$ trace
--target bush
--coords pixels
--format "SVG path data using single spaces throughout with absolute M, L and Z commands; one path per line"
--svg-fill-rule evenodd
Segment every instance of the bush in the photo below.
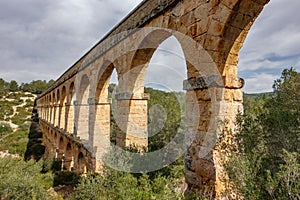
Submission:
M 300 128 L 300 122 L 299 118 L 300 114 L 300 74 L 291 69 L 283 71 L 281 79 L 276 80 L 274 84 L 274 95 L 266 99 L 259 99 L 250 106 L 245 106 L 248 108 L 243 116 L 239 116 L 237 125 L 239 133 L 233 142 L 232 140 L 230 145 L 225 146 L 225 149 L 232 149 L 233 144 L 237 144 L 237 149 L 233 149 L 232 153 L 225 167 L 230 178 L 238 193 L 242 194 L 245 199 L 300 199 L 300 152 L 299 154 L 300 145 L 299 141 L 300 135 L 299 126 Z
M 12 133 L 13 131 L 9 124 L 5 123 L 0 123 L 0 137 L 1 137 L 8 134 Z
M 61 185 L 76 186 L 80 181 L 81 177 L 75 173 L 71 172 L 61 171 L 57 171 L 56 173 L 55 171 L 54 178 L 53 187 L 55 187 Z
M 14 92 L 10 93 L 7 97 L 6 95 L 6 98 L 11 99 L 20 100 L 21 97 L 25 95 L 23 93 L 19 93 Z
M 106 169 L 105 173 L 102 175 L 92 174 L 88 174 L 87 177 L 83 177 L 81 181 L 75 190 L 75 193 L 71 199 L 85 200 L 86 199 L 95 199 L 99 200 L 110 199 L 135 199 L 140 200 L 145 199 L 180 199 L 180 194 L 174 191 L 174 181 L 175 180 L 160 176 L 155 177 L 152 181 L 147 174 L 142 174 L 138 177 L 133 176 L 132 174 L 128 173 L 121 172 L 110 169 Z
M 19 130 L 9 135 L 2 140 L 0 144 L 0 150 L 9 150 L 10 153 L 14 154 L 18 154 L 22 156 L 24 155 L 26 150 L 26 146 L 28 142 L 28 131 L 23 131 Z
M 0 161 L 0 199 L 22 199 L 26 200 L 39 199 L 50 199 L 47 193 L 48 185 L 47 183 L 52 182 L 51 178 L 47 175 L 43 175 L 39 173 L 41 169 L 41 164 L 33 161 L 25 162 L 21 159 L 17 158 L 13 159 L 14 158 L 2 158 Z

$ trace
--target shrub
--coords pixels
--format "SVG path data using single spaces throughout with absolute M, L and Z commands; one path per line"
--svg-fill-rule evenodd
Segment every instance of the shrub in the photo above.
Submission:
M 56 173 L 55 171 L 54 178 L 53 187 L 55 187 L 61 185 L 66 185 L 73 186 L 77 185 L 80 181 L 81 177 L 75 173 L 71 172 L 61 171 L 57 171 Z
M 33 161 L 25 162 L 21 159 L 17 158 L 1 158 L 0 161 L 0 199 L 22 199 L 26 200 L 37 199 L 50 199 L 47 193 L 47 186 L 46 182 L 51 182 L 51 178 L 49 176 L 45 176 L 40 174 L 41 164 Z
M 12 133 L 13 131 L 9 124 L 5 123 L 0 123 L 0 137 L 1 137 L 8 134 Z

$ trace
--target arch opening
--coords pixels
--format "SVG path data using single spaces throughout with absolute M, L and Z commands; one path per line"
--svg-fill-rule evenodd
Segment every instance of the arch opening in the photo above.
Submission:
M 75 94 L 75 89 L 74 82 L 71 82 L 70 86 L 69 87 L 67 98 L 66 113 L 66 126 L 65 130 L 69 133 L 73 134 L 74 132 L 74 118 L 75 114 L 74 103 L 76 95 Z
M 89 117 L 90 125 L 89 129 L 90 133 L 90 138 L 91 146 L 95 147 L 93 153 L 96 159 L 96 166 L 94 166 L 96 169 L 101 168 L 103 155 L 105 156 L 112 141 L 113 130 L 111 127 L 112 121 L 114 120 L 111 114 L 111 105 L 113 97 L 113 92 L 117 86 L 116 70 L 114 64 L 109 61 L 105 61 L 101 67 L 98 73 L 97 78 L 97 84 L 95 92 L 95 97 L 94 101 L 90 106 L 90 119 Z M 114 80 L 114 84 L 113 85 L 111 79 L 112 75 Z
M 59 127 L 64 130 L 67 130 L 65 129 L 66 127 L 67 116 L 66 113 L 66 99 L 67 101 L 66 94 L 66 88 L 64 85 L 61 91 L 61 98 L 59 106 L 59 117 L 60 115 L 59 122 Z
M 187 66 L 184 52 L 181 45 L 175 36 L 170 36 L 160 42 L 158 46 L 153 53 L 146 68 L 146 72 L 144 80 L 145 93 L 150 94 L 150 99 L 148 100 L 147 113 L 148 149 L 150 152 L 162 149 L 164 147 L 174 139 L 179 130 L 180 126 L 185 119 L 185 102 L 186 94 L 183 90 L 183 81 L 187 79 Z
M 82 152 L 80 152 L 77 157 L 77 169 L 79 174 L 86 174 L 87 172 L 87 168 L 85 158 Z
M 68 143 L 66 148 L 65 155 L 64 165 L 65 169 L 69 171 L 73 171 L 74 165 L 73 151 L 72 148 L 71 143 Z
M 75 127 L 74 131 L 75 135 L 79 137 L 86 146 L 89 146 L 89 121 L 86 119 L 89 119 L 89 106 L 88 102 L 90 90 L 90 82 L 89 77 L 85 74 L 81 77 L 79 85 L 78 90 L 76 93 L 77 97 L 76 99 L 79 100 L 75 102 L 77 102 L 76 111 Z

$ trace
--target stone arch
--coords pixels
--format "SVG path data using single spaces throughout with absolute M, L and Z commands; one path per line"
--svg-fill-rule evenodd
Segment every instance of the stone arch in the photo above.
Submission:
M 103 64 L 98 73 L 97 80 L 97 85 L 95 94 L 95 98 L 100 100 L 107 99 L 108 97 L 108 89 L 110 78 L 112 73 L 115 68 L 114 64 L 110 61 L 107 60 L 103 62 Z
M 60 115 L 59 123 L 59 127 L 64 130 L 67 130 L 65 129 L 66 127 L 67 116 L 66 113 L 66 105 L 65 105 L 67 101 L 66 90 L 66 86 L 63 86 L 61 92 L 61 98 L 59 108 L 59 117 Z
M 59 159 L 62 159 L 65 152 L 64 153 L 65 148 L 64 139 L 62 135 L 59 139 L 58 147 L 59 151 L 58 156 Z
M 70 84 L 68 92 L 67 100 L 68 104 L 73 104 L 75 100 L 76 95 L 74 82 L 72 81 Z
M 161 42 L 172 35 L 170 31 L 158 28 L 154 30 L 150 29 L 150 33 L 146 31 L 146 37 L 143 31 L 137 33 L 137 37 L 142 36 L 143 38 L 140 44 L 134 45 L 138 48 L 133 52 L 128 70 L 119 75 L 119 90 L 116 96 L 117 102 L 117 107 L 115 116 L 117 116 L 116 121 L 120 129 L 117 136 L 117 145 L 121 147 L 135 145 L 133 146 L 146 147 L 148 142 L 147 129 L 147 100 L 150 98 L 144 94 L 144 79 L 147 66 L 153 54 Z
M 184 122 L 186 117 L 185 108 L 186 104 L 185 100 L 186 96 L 185 92 L 182 92 L 183 88 L 182 89 L 183 82 L 187 76 L 187 68 L 186 61 L 181 44 L 175 36 L 171 35 L 161 42 L 157 48 L 153 53 L 149 63 L 147 67 L 144 79 L 144 87 L 148 87 L 149 79 L 150 75 L 152 78 L 152 82 L 150 82 L 150 87 L 154 87 L 154 89 L 162 90 L 164 92 L 168 92 L 168 96 L 177 100 L 172 104 L 177 106 L 173 113 L 169 112 L 168 107 L 163 103 L 159 105 L 153 105 L 151 93 L 149 101 L 147 103 L 148 110 L 147 123 L 147 127 L 149 144 L 148 150 L 152 152 L 164 148 L 166 144 L 163 142 L 158 145 L 150 146 L 153 142 L 151 141 L 161 138 L 168 138 L 169 142 L 177 138 L 179 129 L 180 130 L 186 127 Z M 173 131 L 166 133 L 164 128 L 166 124 L 170 124 L 171 120 L 173 125 Z M 173 66 L 175 62 L 177 66 Z
M 98 72 L 97 79 L 95 94 L 95 99 L 90 99 L 89 106 L 90 110 L 89 121 L 90 147 L 98 147 L 93 149 L 93 155 L 96 159 L 96 166 L 93 167 L 97 168 L 100 167 L 101 163 L 102 156 L 106 153 L 108 148 L 110 145 L 110 138 L 111 134 L 110 127 L 111 122 L 110 119 L 111 99 L 109 99 L 109 92 L 108 92 L 110 80 L 112 73 L 115 68 L 113 63 L 109 61 L 104 61 L 104 64 L 100 68 Z
M 88 75 L 87 74 L 83 74 L 80 79 L 78 87 L 76 93 L 76 98 L 79 104 L 86 104 L 89 97 L 90 85 L 90 80 Z
M 74 102 L 76 97 L 75 86 L 74 82 L 72 81 L 69 87 L 67 97 L 66 114 L 66 131 L 69 133 L 74 133 Z
M 56 159 L 57 157 L 58 159 L 58 147 L 59 149 L 58 142 L 58 135 L 56 131 L 54 131 L 54 135 L 53 148 L 54 154 Z
M 84 154 L 81 152 L 80 151 L 77 157 L 77 170 L 79 174 L 85 174 L 87 171 L 87 166 Z
M 88 101 L 90 93 L 90 82 L 89 78 L 87 74 L 83 74 L 80 78 L 79 84 L 77 89 L 76 90 L 76 100 L 77 98 L 76 104 L 78 104 L 74 106 L 76 106 L 75 113 L 76 113 L 75 118 L 75 135 L 80 137 L 80 138 L 84 143 L 88 145 L 89 143 L 89 121 L 86 119 L 89 119 L 89 108 Z
M 172 35 L 169 30 L 163 29 L 158 28 L 154 30 L 149 32 L 144 38 L 138 46 L 137 50 L 135 52 L 131 62 L 130 69 L 125 75 L 122 75 L 122 80 L 125 80 L 121 83 L 120 81 L 120 91 L 122 92 L 126 92 L 136 94 L 143 94 L 144 92 L 144 78 L 146 71 L 146 69 L 148 65 L 153 54 L 160 44 Z M 128 88 L 123 88 L 126 87 Z
M 60 97 L 60 91 L 58 88 L 56 91 L 56 104 L 59 104 L 61 100 Z
M 51 123 L 52 121 L 52 105 L 53 107 L 52 99 L 52 95 L 50 94 L 48 95 L 49 103 L 49 113 L 48 122 Z
M 53 112 L 52 117 L 52 124 L 55 125 L 56 121 L 56 117 L 57 113 L 56 112 L 56 96 L 55 92 L 52 92 L 52 114 Z
M 60 91 L 58 88 L 55 92 L 56 93 L 56 97 L 54 109 L 55 109 L 55 121 L 54 125 L 55 127 L 59 127 L 60 119 L 61 115 L 60 117 L 60 101 L 61 103 L 60 94 L 61 96 Z
M 121 76 L 121 89 L 118 95 L 119 107 L 127 108 L 120 113 L 122 120 L 120 124 L 125 124 L 124 130 L 128 132 L 128 118 L 135 105 L 146 108 L 143 84 L 144 76 L 147 64 L 159 44 L 171 35 L 175 36 L 181 44 L 187 62 L 188 78 L 185 82 L 187 91 L 187 111 L 191 117 L 197 108 L 201 111 L 197 121 L 199 128 L 195 131 L 199 138 L 214 139 L 209 136 L 217 132 L 215 128 L 209 125 L 212 121 L 216 121 L 222 114 L 227 119 L 232 120 L 236 111 L 241 108 L 242 94 L 240 89 L 242 85 L 240 80 L 236 77 L 238 56 L 239 51 L 251 25 L 263 7 L 270 0 L 226 0 L 196 1 L 184 0 L 182 1 L 167 1 L 167 7 L 161 1 L 145 1 L 105 38 L 101 41 L 57 81 L 47 92 L 51 94 L 48 99 L 52 100 L 52 106 L 56 104 L 55 88 L 67 81 L 71 77 L 78 76 L 81 86 L 82 79 L 81 74 L 90 66 L 94 67 L 98 61 L 103 60 L 103 55 L 111 55 L 117 52 L 123 52 L 125 48 L 134 48 L 136 41 L 130 41 L 134 36 L 130 34 L 127 41 L 126 32 L 114 41 L 106 40 L 109 36 L 133 27 L 151 27 L 152 31 L 148 33 L 136 52 L 130 52 L 118 57 L 118 71 Z M 200 187 L 213 185 L 214 189 L 221 191 L 223 187 L 222 181 L 215 176 L 221 177 L 222 160 L 218 152 L 206 148 L 198 138 L 188 149 L 186 157 L 186 179 L 190 187 Z M 208 76 L 216 74 L 220 75 L 213 85 L 199 86 L 198 82 L 205 80 Z M 39 110 L 42 118 L 45 119 L 45 99 L 41 96 Z M 57 123 L 55 119 L 57 114 L 55 107 L 51 107 L 50 118 L 53 124 Z M 189 36 L 192 41 L 198 44 L 194 45 L 174 31 L 180 31 L 185 36 Z M 78 119 L 80 113 L 76 111 L 76 129 L 83 124 Z M 85 102 L 78 98 L 77 105 L 84 107 L 90 95 L 88 95 Z M 163 27 L 172 29 L 173 31 L 158 30 L 152 27 Z M 81 156 L 77 155 L 76 159 L 86 156 L 83 152 Z M 211 153 L 213 157 L 209 154 L 203 157 L 205 151 Z M 82 94 L 78 88 L 76 97 Z M 209 55 L 209 60 L 205 58 L 204 53 Z M 91 98 L 89 103 L 97 102 Z M 140 32 L 136 30 L 128 33 Z M 138 113 L 143 110 L 134 110 Z M 89 117 L 84 117 L 86 122 Z M 194 93 L 196 98 L 191 97 Z M 84 140 L 83 145 L 87 148 Z M 207 143 L 212 142 L 208 139 Z
M 44 95 L 45 107 L 46 105 L 45 116 L 45 120 L 48 121 L 49 113 L 49 108 L 50 110 L 49 106 L 48 95 L 46 95 L 45 97 Z
M 57 134 L 54 130 L 54 140 L 56 146 L 57 143 Z
M 54 145 L 54 138 L 55 140 L 53 131 L 50 127 L 50 131 L 49 132 L 51 144 Z
M 74 166 L 74 164 L 73 149 L 71 143 L 69 142 L 66 147 L 65 154 L 65 167 L 67 170 L 68 171 L 72 171 Z
M 186 67 L 188 80 L 184 80 L 186 92 L 186 114 L 189 121 L 185 128 L 186 130 L 187 138 L 197 138 L 195 134 L 196 132 L 198 137 L 205 138 L 209 141 L 215 139 L 216 129 L 216 124 L 222 103 L 222 90 L 216 90 L 215 88 L 207 90 L 208 88 L 206 81 L 210 76 L 216 76 L 219 81 L 222 77 L 219 72 L 218 65 L 214 64 L 213 59 L 209 53 L 192 38 L 175 31 L 173 33 L 163 29 L 156 29 L 149 32 L 145 39 L 143 40 L 133 58 L 132 67 L 138 69 L 139 73 L 134 72 L 139 75 L 131 79 L 131 81 L 136 81 L 130 86 L 140 88 L 139 93 L 144 86 L 144 78 L 147 66 L 153 54 L 160 44 L 168 38 L 174 36 L 179 43 L 186 61 Z M 193 177 L 199 178 L 197 184 L 205 184 L 200 180 L 216 180 L 216 171 L 213 154 L 214 152 L 214 147 L 209 144 L 198 139 L 192 142 L 187 148 L 187 152 L 193 152 L 193 155 L 188 154 L 186 157 L 189 163 L 193 163 L 192 166 L 201 166 L 211 170 L 205 174 L 203 174 L 203 170 L 199 168 L 195 169 L 190 167 L 190 164 L 186 167 L 193 175 Z M 200 80 L 199 82 L 205 82 L 205 84 L 201 85 L 192 86 L 189 81 L 191 79 Z M 194 156 L 198 157 L 198 153 L 200 155 L 204 154 L 208 157 L 193 160 Z M 191 150 L 196 148 L 200 149 L 196 152 Z M 197 175 L 193 174 L 196 170 Z M 136 89 L 132 89 L 132 91 L 137 91 Z M 132 102 L 130 102 L 130 106 L 132 107 Z M 142 117 L 147 119 L 147 116 Z M 191 180 L 189 176 L 187 179 Z M 142 56 L 146 54 L 148 56 Z

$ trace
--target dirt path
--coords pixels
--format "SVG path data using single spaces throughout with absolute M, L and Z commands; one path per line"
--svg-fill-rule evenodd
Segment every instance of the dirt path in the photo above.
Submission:
M 8 121 L 0 121 L 8 124 L 10 125 L 10 126 L 13 130 L 13 132 L 17 130 L 19 127 L 19 126 L 13 123 L 12 124 L 11 118 L 15 116 L 17 113 L 18 115 L 17 108 L 19 107 L 23 107 L 27 104 L 26 101 L 26 100 L 31 99 L 29 100 L 35 101 L 33 100 L 37 97 L 36 96 L 35 94 L 34 97 L 21 97 L 20 99 L 24 100 L 23 101 L 23 103 L 19 105 L 15 106 L 12 106 L 13 110 L 13 114 L 7 117 L 11 119 Z M 14 99 L 6 99 L 9 101 L 14 101 Z

